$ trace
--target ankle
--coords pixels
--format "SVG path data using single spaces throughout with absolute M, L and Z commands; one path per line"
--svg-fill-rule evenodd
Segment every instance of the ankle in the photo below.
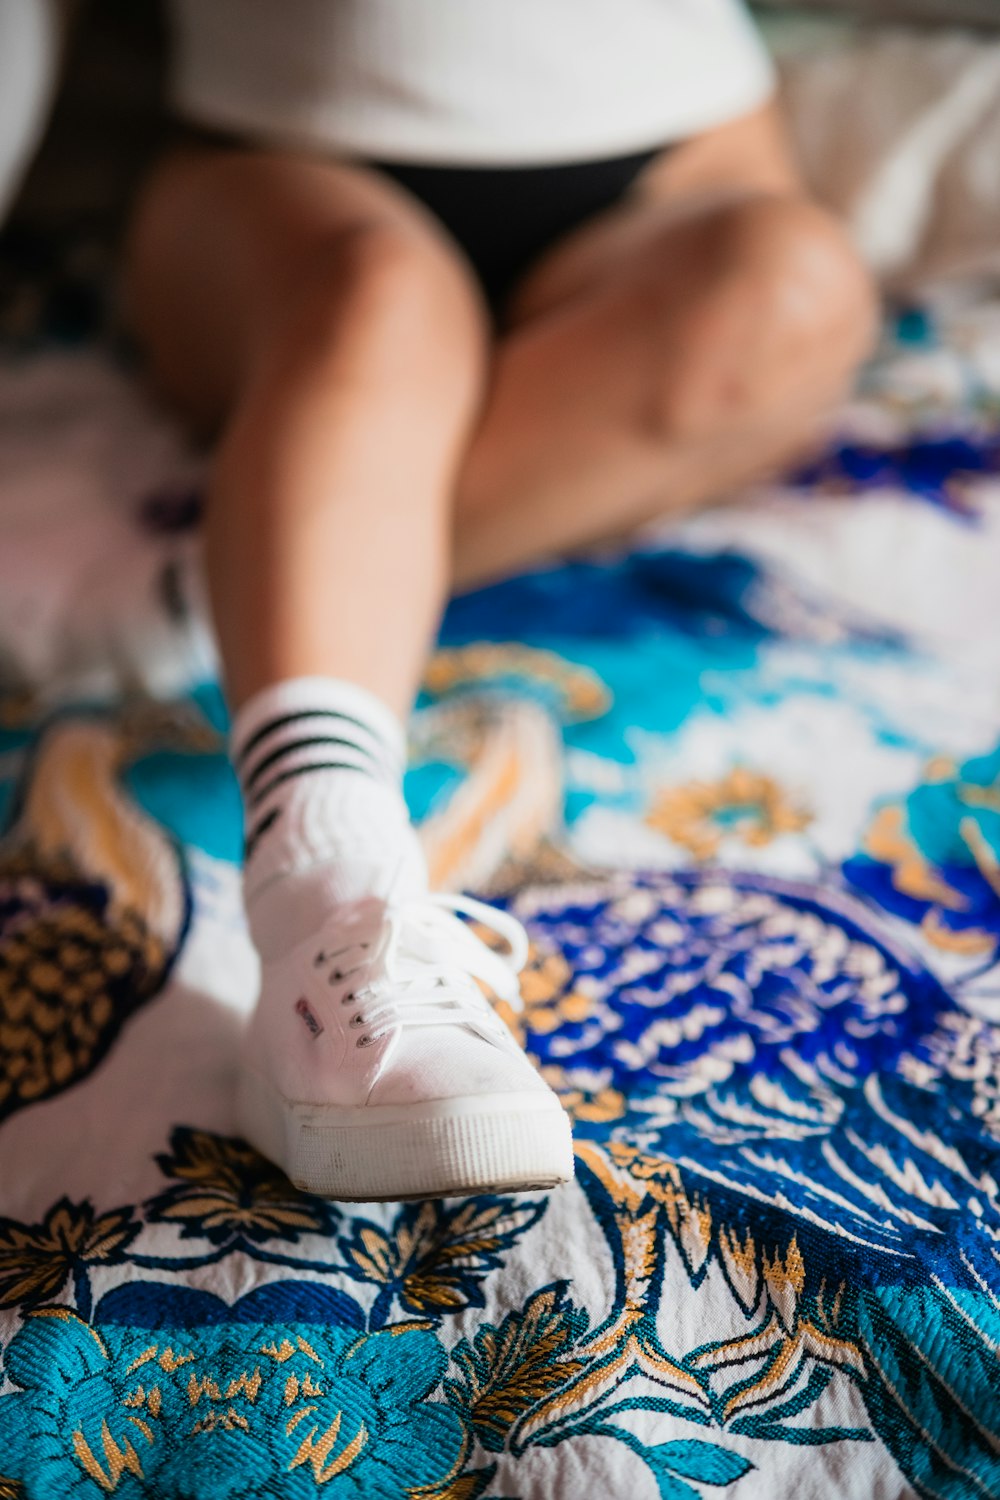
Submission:
M 426 864 L 416 832 L 408 822 L 399 834 L 394 858 L 373 859 L 367 854 L 341 852 L 299 870 L 278 874 L 259 884 L 251 884 L 244 874 L 244 898 L 252 941 L 263 960 L 270 962 L 280 958 L 330 919 L 333 914 L 366 899 L 406 901 L 424 895 L 428 888 Z
M 405 727 L 385 704 L 357 684 L 324 677 L 302 677 L 278 683 L 253 696 L 236 714 L 231 731 L 232 756 L 244 796 L 246 832 L 244 895 L 253 939 L 265 958 L 287 951 L 339 907 L 368 896 L 417 895 L 427 889 L 427 871 L 419 841 L 411 823 L 402 790 L 405 749 Z

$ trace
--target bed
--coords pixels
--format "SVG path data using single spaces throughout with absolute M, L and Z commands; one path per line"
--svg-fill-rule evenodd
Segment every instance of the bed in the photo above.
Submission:
M 201 460 L 141 394 L 126 364 L 69 315 L 60 277 L 9 309 L 0 360 L 0 1269 L 0 1497 L 4 1500 L 208 1500 L 411 1497 L 415 1500 L 805 1499 L 1000 1496 L 1000 300 L 968 277 L 892 305 L 880 350 L 821 456 L 802 471 L 682 525 L 452 601 L 412 724 L 407 790 L 436 882 L 487 894 L 519 915 L 533 940 L 522 1013 L 508 1016 L 575 1121 L 577 1180 L 559 1192 L 392 1205 L 341 1205 L 303 1195 L 235 1135 L 232 1104 L 235 1050 L 256 977 L 239 901 L 240 812 L 200 568 Z

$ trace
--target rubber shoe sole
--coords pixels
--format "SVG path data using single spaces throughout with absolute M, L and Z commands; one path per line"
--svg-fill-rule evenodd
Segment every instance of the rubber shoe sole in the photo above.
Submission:
M 573 1178 L 573 1151 L 570 1119 L 555 1096 L 536 1091 L 421 1102 L 410 1106 L 377 1106 L 354 1109 L 284 1100 L 267 1080 L 248 1068 L 241 1071 L 238 1092 L 238 1115 L 242 1134 L 258 1151 L 281 1167 L 296 1187 L 312 1194 L 342 1201 L 372 1202 L 552 1188 Z

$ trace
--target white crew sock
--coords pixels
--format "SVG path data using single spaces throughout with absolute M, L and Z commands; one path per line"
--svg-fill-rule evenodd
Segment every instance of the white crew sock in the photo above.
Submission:
M 245 819 L 244 894 L 252 937 L 261 954 L 273 958 L 314 931 L 337 905 L 369 895 L 411 897 L 427 889 L 426 865 L 401 792 L 406 751 L 404 726 L 384 703 L 360 686 L 338 679 L 317 676 L 288 679 L 256 693 L 237 713 L 230 729 L 230 752 L 243 792 Z

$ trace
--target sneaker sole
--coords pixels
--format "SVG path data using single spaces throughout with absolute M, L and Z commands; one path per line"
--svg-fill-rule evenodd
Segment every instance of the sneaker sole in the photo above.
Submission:
M 425 1102 L 411 1106 L 378 1106 L 356 1109 L 293 1102 L 283 1099 L 263 1077 L 248 1069 L 242 1070 L 238 1092 L 238 1116 L 243 1135 L 259 1151 L 282 1168 L 295 1186 L 309 1193 L 342 1201 L 375 1202 L 450 1196 L 471 1193 L 549 1189 L 572 1179 L 574 1172 L 571 1124 L 557 1097 L 536 1091 Z

